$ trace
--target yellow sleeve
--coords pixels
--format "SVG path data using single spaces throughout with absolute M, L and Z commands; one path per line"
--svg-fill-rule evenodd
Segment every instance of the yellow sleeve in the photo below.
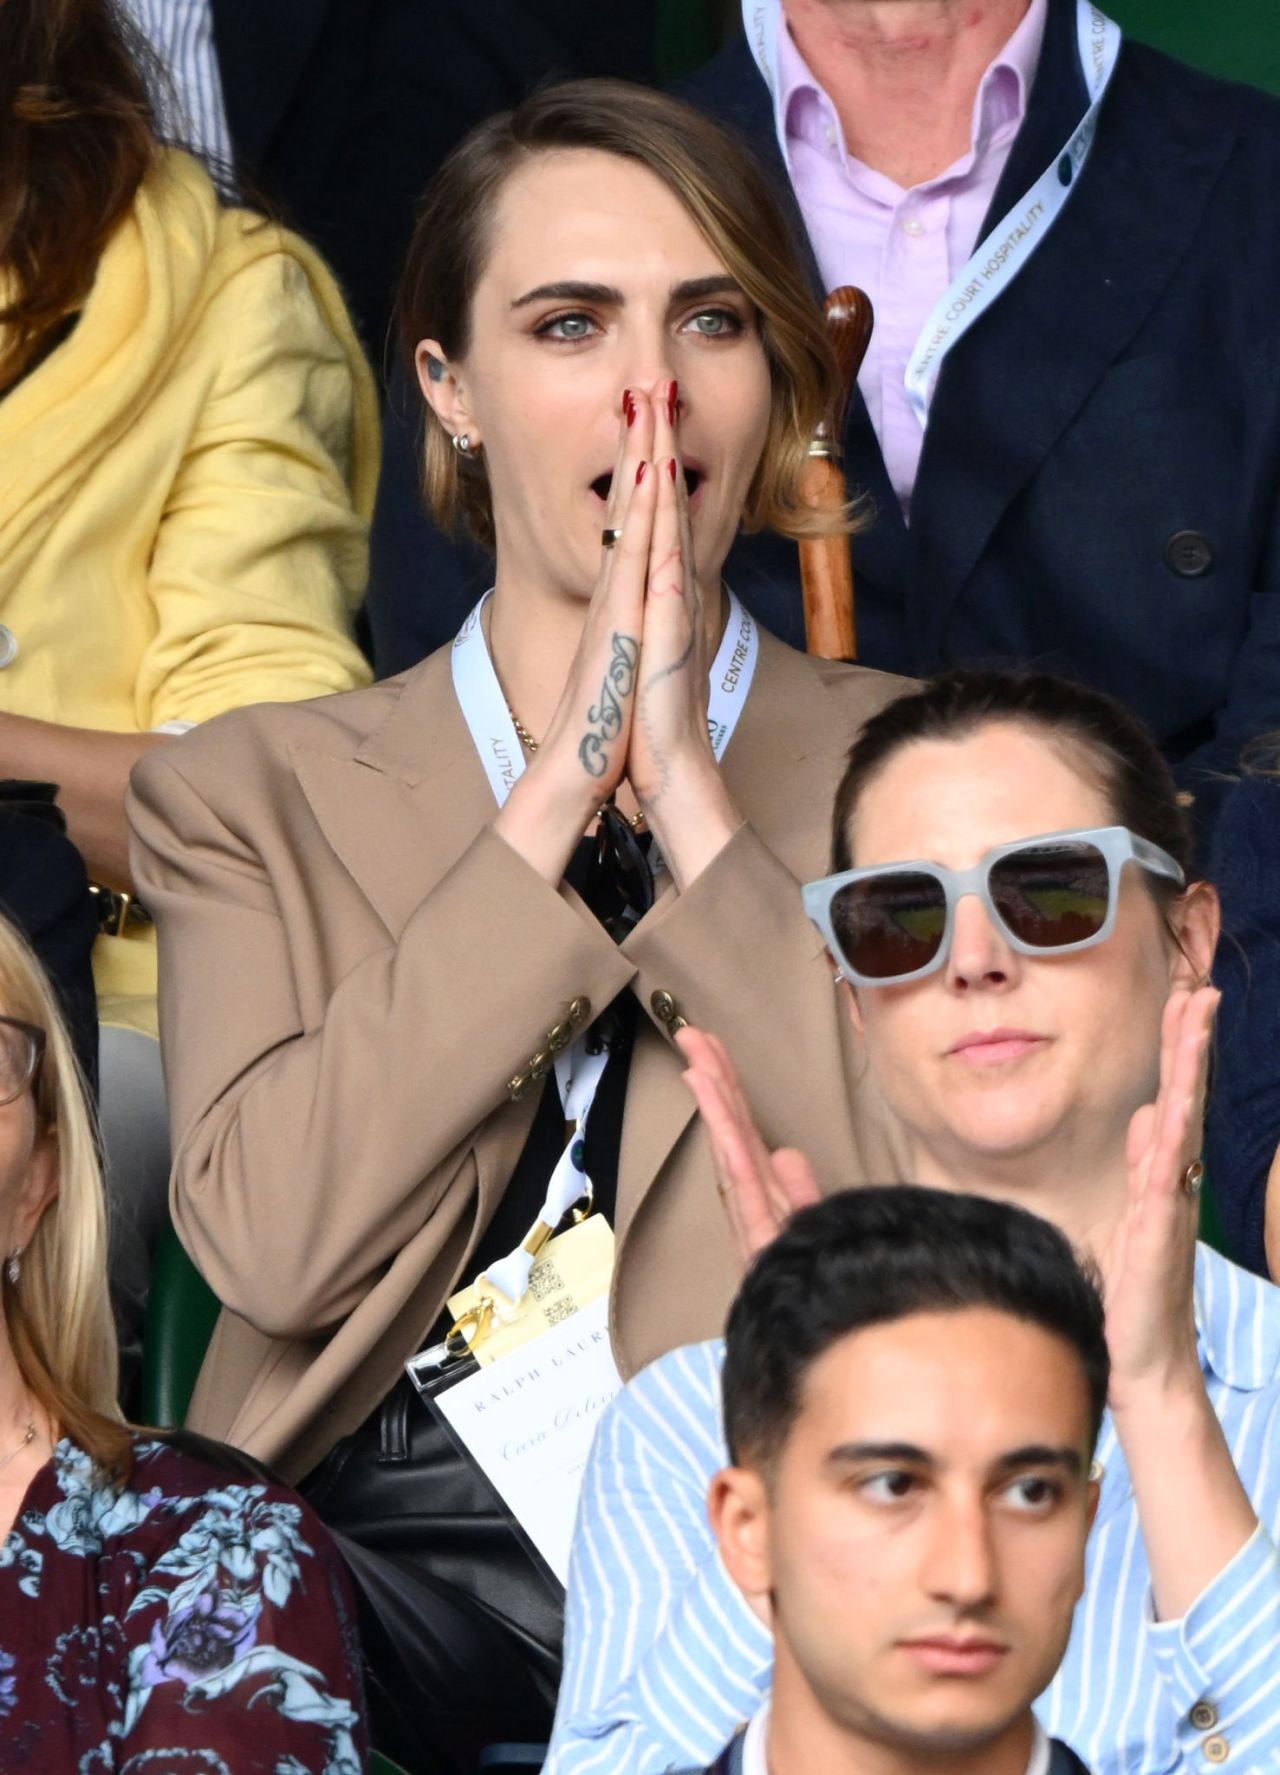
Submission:
M 241 232 L 241 257 L 205 305 L 199 326 L 180 355 L 169 390 L 173 423 L 180 423 L 184 390 L 197 392 L 197 412 L 156 536 L 147 583 L 156 625 L 135 682 L 139 728 L 199 722 L 239 706 L 266 701 L 294 701 L 364 685 L 371 674 L 352 638 L 351 618 L 365 593 L 369 527 L 378 465 L 378 415 L 373 381 L 331 277 L 313 253 L 270 225 L 232 213 L 225 220 Z M 264 230 L 263 252 L 243 254 L 245 230 Z

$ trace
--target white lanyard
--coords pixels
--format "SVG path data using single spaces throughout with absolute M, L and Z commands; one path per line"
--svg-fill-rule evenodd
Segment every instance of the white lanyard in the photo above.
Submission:
M 591 1185 L 585 1169 L 586 1120 L 608 1060 L 607 1050 L 589 1054 L 582 1038 L 556 1057 L 555 1076 L 566 1119 L 575 1129 L 555 1166 L 535 1228 L 522 1244 L 481 1274 L 515 1304 L 523 1298 L 536 1255 L 535 1232 L 547 1237 L 579 1199 L 591 1197 Z M 485 594 L 467 617 L 453 643 L 451 662 L 454 691 L 497 802 L 501 808 L 525 767 L 523 751 L 485 639 L 481 613 L 491 592 Z M 708 727 L 716 760 L 723 758 L 749 694 L 758 656 L 759 638 L 755 621 L 730 591 L 728 621 L 709 675 Z
M 913 349 L 904 380 L 910 403 L 922 427 L 926 424 L 930 402 L 947 353 L 1025 265 L 1056 220 L 1078 180 L 1094 140 L 1101 106 L 1117 62 L 1122 39 L 1120 28 L 1088 0 L 1077 0 L 1077 33 L 1080 62 L 1091 100 L 1085 115 L 1059 154 L 1019 201 L 990 232 L 933 308 Z M 776 129 L 785 164 L 790 164 L 778 71 L 778 34 L 785 26 L 781 0 L 742 0 L 744 27 L 755 59 L 773 99 Z

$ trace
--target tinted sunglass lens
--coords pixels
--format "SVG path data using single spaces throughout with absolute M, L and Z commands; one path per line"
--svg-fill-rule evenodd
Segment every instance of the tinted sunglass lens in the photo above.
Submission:
M 1051 949 L 1085 942 L 1097 936 L 1105 923 L 1109 902 L 1109 869 L 1104 855 L 1091 843 L 1072 843 L 1024 849 L 995 861 L 988 876 L 991 895 L 1002 919 L 1015 937 L 1032 947 Z
M 832 923 L 840 950 L 853 970 L 867 979 L 889 980 L 919 971 L 936 957 L 945 933 L 947 910 L 943 886 L 931 876 L 908 872 L 866 878 L 846 885 L 837 892 L 831 906 Z

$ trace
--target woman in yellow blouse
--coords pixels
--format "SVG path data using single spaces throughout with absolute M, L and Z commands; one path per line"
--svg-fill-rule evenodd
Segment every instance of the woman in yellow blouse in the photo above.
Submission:
M 141 1317 L 153 1245 L 165 1222 L 169 1140 L 156 1033 L 156 952 L 150 919 L 132 900 L 123 799 L 131 766 L 174 733 L 238 706 L 305 699 L 362 685 L 369 675 L 350 628 L 366 579 L 367 530 L 378 469 L 375 389 L 332 275 L 305 243 L 255 214 L 223 205 L 202 166 L 158 140 L 144 80 L 145 53 L 125 38 L 108 0 L 2 0 L 0 7 L 0 590 L 0 777 L 52 783 L 98 895 L 102 926 L 93 954 L 101 1023 L 101 1109 L 113 1219 L 113 1281 L 127 1347 Z
M 242 704 L 302 699 L 363 684 L 369 674 L 351 636 L 351 617 L 365 587 L 366 531 L 378 469 L 375 389 L 332 276 L 305 243 L 251 213 L 223 206 L 201 166 L 157 141 L 141 73 L 106 0 L 8 0 L 0 9 L 0 107 L 8 143 L 0 164 L 0 776 L 58 783 L 60 803 L 94 882 L 116 891 L 130 888 L 122 796 L 132 764 L 168 734 Z M 99 940 L 96 967 L 103 1021 L 154 1033 L 155 957 L 149 927 L 135 915 Z

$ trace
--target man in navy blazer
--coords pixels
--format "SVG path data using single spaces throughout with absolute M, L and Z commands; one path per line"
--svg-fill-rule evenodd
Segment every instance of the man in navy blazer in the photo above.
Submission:
M 959 660 L 1035 660 L 1110 690 L 1147 718 L 1208 821 L 1215 770 L 1232 768 L 1244 741 L 1280 724 L 1280 335 L 1272 314 L 1280 279 L 1280 232 L 1270 224 L 1280 177 L 1280 104 L 1259 93 L 1205 76 L 1135 42 L 1123 43 L 1091 151 L 1067 203 L 1033 255 L 946 358 L 930 412 L 907 525 L 862 396 L 854 396 L 844 439 L 849 488 L 869 495 L 875 520 L 854 542 L 860 656 L 864 663 L 915 676 Z M 452 562 L 411 517 L 409 445 L 392 446 L 387 499 L 377 524 L 370 614 L 381 669 L 395 670 L 449 637 L 485 571 L 482 561 Z M 1077 0 L 1050 0 L 1028 105 L 979 233 L 983 239 L 1055 159 L 1089 107 L 1077 44 Z M 773 171 L 801 231 L 803 227 L 777 139 L 772 99 L 744 38 L 695 76 L 687 96 L 740 132 Z M 743 538 L 727 570 L 742 599 L 784 640 L 804 644 L 795 547 L 771 536 Z M 835 11 L 835 0 L 785 0 L 789 13 Z M 877 8 L 877 0 L 843 0 L 842 19 Z M 835 67 L 811 69 L 824 87 L 839 84 Z

